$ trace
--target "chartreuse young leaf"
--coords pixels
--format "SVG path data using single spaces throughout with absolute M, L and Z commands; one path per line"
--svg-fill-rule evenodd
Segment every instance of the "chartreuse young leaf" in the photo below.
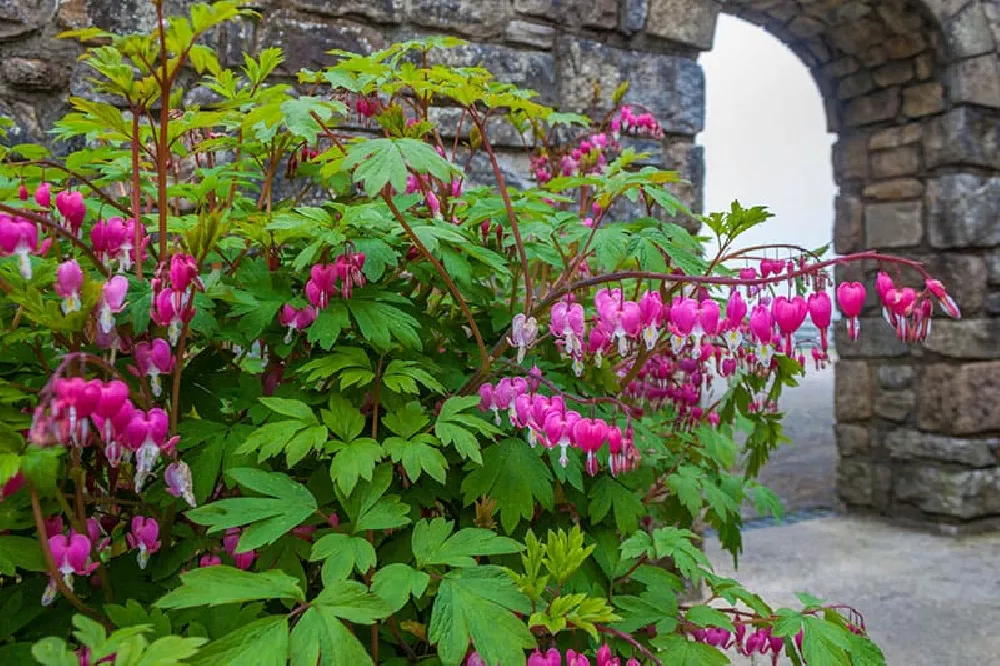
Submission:
M 408 565 L 400 563 L 394 563 L 378 569 L 372 578 L 371 590 L 386 602 L 393 612 L 399 611 L 406 603 L 411 596 L 416 599 L 421 597 L 427 588 L 430 578 L 428 574 L 414 569 Z
M 444 402 L 434 426 L 435 434 L 444 445 L 452 445 L 463 458 L 482 464 L 481 447 L 476 434 L 492 438 L 501 432 L 491 424 L 475 415 L 464 413 L 478 405 L 481 400 L 477 397 L 452 397 Z
M 673 633 L 663 634 L 651 641 L 658 651 L 658 656 L 662 663 L 674 666 L 724 666 L 731 663 L 729 658 L 717 648 L 704 643 L 689 640 L 686 636 Z
M 561 529 L 555 532 L 549 530 L 545 546 L 545 557 L 543 561 L 548 571 L 558 584 L 562 584 L 579 569 L 594 550 L 597 545 L 584 546 L 584 537 L 579 525 L 575 525 L 568 533 Z
M 470 640 L 485 663 L 507 666 L 524 666 L 526 659 L 524 650 L 535 647 L 536 641 L 524 623 L 515 616 L 512 612 L 528 613 L 532 610 L 529 600 L 517 590 L 510 575 L 502 568 L 491 566 L 481 566 L 454 570 L 443 576 L 434 604 L 428 634 L 430 642 L 437 645 L 439 658 L 445 666 L 456 666 L 464 660 Z
M 194 658 L 189 661 L 190 666 L 218 666 L 222 664 L 253 664 L 257 666 L 286 666 L 288 658 L 289 642 L 288 622 L 286 616 L 268 616 L 238 628 L 201 649 Z
M 313 605 L 305 612 L 296 624 L 290 636 L 291 666 L 315 666 L 320 663 L 326 666 L 367 666 L 373 663 L 370 655 L 354 634 L 344 625 L 331 608 L 319 605 Z
M 163 609 L 178 609 L 205 606 L 211 607 L 232 603 L 240 603 L 257 600 L 278 599 L 288 599 L 296 601 L 305 601 L 303 593 L 295 579 L 279 571 L 274 571 L 255 573 L 227 566 L 219 565 L 212 567 L 201 567 L 180 575 L 181 586 L 172 590 L 155 602 L 154 606 Z
M 530 447 L 524 441 L 508 439 L 490 447 L 483 453 L 483 466 L 471 466 L 472 471 L 463 479 L 462 490 L 465 505 L 470 505 L 479 498 L 488 497 L 495 501 L 500 514 L 501 523 L 506 533 L 512 533 L 522 519 L 527 519 L 534 515 L 536 502 L 546 509 L 551 509 L 554 501 L 551 472 L 542 460 L 539 451 Z
M 522 550 L 521 545 L 514 540 L 500 536 L 490 530 L 478 528 L 465 528 L 453 534 L 454 522 L 438 517 L 430 521 L 422 520 L 415 525 L 412 537 L 412 550 L 418 567 L 422 568 L 431 565 L 445 565 L 453 567 L 476 567 L 477 563 L 474 557 L 517 553 Z
M 356 568 L 359 574 L 365 574 L 376 565 L 376 554 L 372 545 L 365 539 L 358 537 L 354 537 L 341 533 L 332 533 L 324 536 L 314 543 L 309 559 L 313 562 L 323 560 L 322 577 L 325 586 L 347 578 Z
M 219 532 L 232 527 L 250 526 L 243 531 L 237 546 L 237 552 L 245 552 L 274 542 L 312 515 L 317 508 L 316 500 L 308 489 L 282 473 L 264 471 L 248 468 L 229 469 L 228 475 L 246 491 L 257 493 L 265 497 L 241 497 L 222 500 L 188 511 L 187 516 L 195 522 L 209 527 L 209 533 Z

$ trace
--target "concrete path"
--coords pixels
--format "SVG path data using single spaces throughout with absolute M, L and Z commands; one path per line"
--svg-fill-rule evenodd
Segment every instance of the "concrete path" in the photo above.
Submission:
M 795 593 L 803 590 L 831 602 L 852 605 L 864 615 L 869 632 L 885 652 L 888 666 L 1000 666 L 1000 535 L 956 538 L 905 530 L 876 520 L 837 516 L 795 520 L 800 517 L 836 509 L 835 477 L 837 456 L 833 435 L 833 371 L 808 374 L 799 387 L 786 392 L 781 404 L 786 414 L 785 431 L 796 445 L 779 449 L 760 475 L 763 482 L 781 495 L 792 518 L 786 524 L 746 530 L 738 572 L 733 570 L 731 557 L 711 537 L 705 548 L 719 573 L 735 577 L 776 606 L 800 607 Z M 770 659 L 757 659 L 758 665 L 770 664 Z

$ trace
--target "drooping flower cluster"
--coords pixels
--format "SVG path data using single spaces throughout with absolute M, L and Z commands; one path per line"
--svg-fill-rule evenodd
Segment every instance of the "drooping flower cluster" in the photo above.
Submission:
M 194 290 L 205 290 L 199 274 L 198 263 L 192 255 L 177 253 L 171 257 L 169 271 L 164 277 L 162 268 L 157 276 L 151 280 L 152 290 L 151 319 L 155 324 L 167 327 L 167 338 L 171 346 L 177 346 L 183 328 L 195 315 Z
M 577 411 L 567 409 L 564 399 L 557 395 L 549 397 L 537 392 L 538 383 L 521 377 L 501 379 L 496 385 L 485 383 L 480 386 L 480 411 L 492 411 L 498 425 L 502 422 L 500 412 L 505 411 L 511 424 L 519 428 L 526 428 L 528 443 L 533 447 L 540 445 L 550 449 L 558 447 L 560 451 L 559 463 L 564 467 L 568 464 L 568 448 L 574 448 L 586 453 L 586 470 L 593 476 L 599 469 L 598 453 L 607 445 L 608 465 L 613 475 L 635 468 L 638 464 L 639 453 L 633 444 L 632 428 L 626 423 L 625 430 L 600 418 L 585 418 Z
M 605 643 L 596 651 L 593 661 L 584 654 L 573 649 L 566 649 L 565 654 L 556 648 L 550 648 L 543 652 L 538 648 L 527 658 L 527 666 L 639 666 L 640 662 L 634 657 L 627 658 L 613 655 L 612 651 L 609 645 Z M 465 666 L 487 666 L 483 660 L 477 652 L 473 652 L 466 660 Z
M 101 261 L 110 268 L 116 262 L 118 273 L 128 272 L 137 261 L 146 261 L 146 250 L 151 240 L 143 224 L 133 219 L 124 220 L 118 216 L 106 219 L 98 220 L 91 229 L 90 236 L 92 249 Z M 136 245 L 137 234 L 139 239 Z
M 630 106 L 622 106 L 619 110 L 617 116 L 611 120 L 610 126 L 613 135 L 624 134 L 633 134 L 658 139 L 664 135 L 661 126 L 650 112 L 642 112 L 636 115 Z
M 338 295 L 349 300 L 354 286 L 362 287 L 367 283 L 363 271 L 366 257 L 364 253 L 356 252 L 350 252 L 339 255 L 332 264 L 314 264 L 310 270 L 310 277 L 305 286 L 305 295 L 312 306 L 318 310 L 324 310 L 329 304 L 331 298 Z
M 52 243 L 50 238 L 40 243 L 38 226 L 33 222 L 20 217 L 13 218 L 6 214 L 0 214 L 0 256 L 17 255 L 20 274 L 25 280 L 32 279 L 32 269 L 30 255 L 44 255 Z

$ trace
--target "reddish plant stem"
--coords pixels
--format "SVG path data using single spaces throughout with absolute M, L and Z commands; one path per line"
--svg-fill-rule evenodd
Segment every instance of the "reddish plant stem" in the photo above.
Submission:
M 142 280 L 141 231 L 141 191 L 139 150 L 140 136 L 140 119 L 138 109 L 132 108 L 132 144 L 131 149 L 132 169 L 131 214 L 135 222 L 135 227 L 133 244 L 136 254 L 136 276 L 138 280 Z
M 605 625 L 594 625 L 598 632 L 609 634 L 627 642 L 642 653 L 648 659 L 657 666 L 663 666 L 662 662 L 647 648 L 629 634 Z
M 113 625 L 98 612 L 85 604 L 64 582 L 48 546 L 46 535 L 45 524 L 37 491 L 33 485 L 29 484 L 29 489 L 36 530 L 38 534 L 39 543 L 48 574 L 53 580 L 60 594 L 81 613 L 100 623 L 109 630 L 113 630 Z
M 387 185 L 382 192 L 382 196 L 390 210 L 420 253 L 431 263 L 444 282 L 468 321 L 472 333 L 480 353 L 482 367 L 489 367 L 491 359 L 470 308 L 457 287 L 443 266 L 420 240 L 406 221 L 401 212 L 392 200 Z
M 470 114 L 480 133 L 483 149 L 489 157 L 500 195 L 505 207 L 508 219 L 515 242 L 524 278 L 525 296 L 524 313 L 530 312 L 533 296 L 533 291 L 529 266 L 524 245 L 506 183 L 493 149 L 489 141 L 485 124 L 474 108 L 470 107 Z M 512 294 L 512 300 L 516 300 L 516 294 Z
M 180 400 L 180 392 L 181 378 L 183 370 L 183 360 L 189 328 L 190 321 L 186 321 L 182 324 L 182 328 L 177 348 L 172 380 L 170 419 L 170 432 L 177 434 L 177 424 L 179 416 Z M 192 284 L 189 289 L 189 308 L 193 308 L 193 304 L 196 287 Z
M 167 160 L 169 147 L 168 143 L 169 99 L 172 80 L 168 73 L 168 64 L 163 5 L 163 0 L 156 0 L 155 4 L 159 35 L 161 68 L 160 78 L 160 115 L 159 138 L 156 152 L 157 164 L 157 178 L 159 226 L 159 257 L 162 262 L 167 260 L 167 227 L 168 215 L 167 192 L 167 177 L 168 173 Z M 176 66 L 180 68 L 180 61 Z

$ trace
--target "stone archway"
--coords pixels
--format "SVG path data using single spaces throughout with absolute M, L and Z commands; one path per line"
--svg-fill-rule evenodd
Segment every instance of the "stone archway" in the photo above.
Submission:
M 837 185 L 835 242 L 838 253 L 874 247 L 926 260 L 954 294 L 967 318 L 959 322 L 937 321 L 932 338 L 920 349 L 906 349 L 880 319 L 874 299 L 865 313 L 862 341 L 853 345 L 838 331 L 836 434 L 840 454 L 839 495 L 848 505 L 892 516 L 951 525 L 981 524 L 1000 517 L 1000 470 L 997 466 L 1000 422 L 1000 225 L 993 216 L 1000 203 L 1000 0 L 666 0 L 247 0 L 244 4 L 261 12 L 262 20 L 231 25 L 211 36 L 227 64 L 241 64 L 240 52 L 274 44 L 286 48 L 285 73 L 322 64 L 327 49 L 371 50 L 401 38 L 430 33 L 459 34 L 471 43 L 447 56 L 457 64 L 486 64 L 502 78 L 542 91 L 544 100 L 570 110 L 587 110 L 594 82 L 607 91 L 626 78 L 633 82 L 628 98 L 651 108 L 668 131 L 655 162 L 682 172 L 693 184 L 681 195 L 698 210 L 701 201 L 702 153 L 695 140 L 704 123 L 704 78 L 696 56 L 712 47 L 716 15 L 723 10 L 762 26 L 784 42 L 810 67 L 826 102 L 829 127 L 840 136 L 833 155 Z M 95 25 L 117 31 L 148 27 L 154 22 L 145 0 L 0 0 L 0 111 L 15 118 L 14 140 L 36 139 L 65 106 L 66 94 L 92 95 L 67 43 L 53 39 L 59 30 Z M 515 179 L 527 164 L 510 136 L 501 162 Z M 873 279 L 871 266 L 840 272 L 838 279 Z M 169 12 L 186 8 L 192 0 L 167 0 Z

